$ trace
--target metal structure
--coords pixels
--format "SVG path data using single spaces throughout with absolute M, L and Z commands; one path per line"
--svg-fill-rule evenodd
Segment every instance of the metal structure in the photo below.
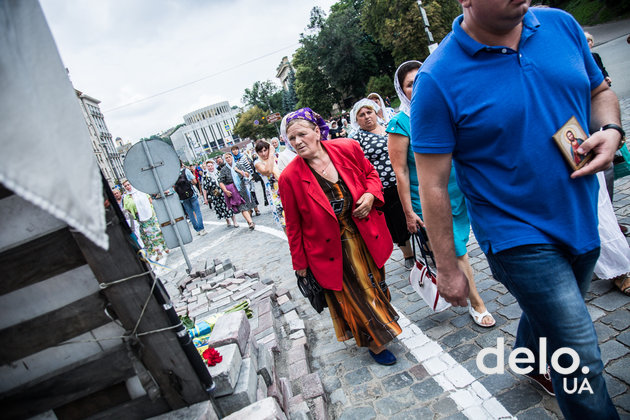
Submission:
M 430 30 L 430 24 L 425 10 L 422 6 L 422 0 L 417 0 L 418 5 L 423 21 L 424 25 L 424 29 L 427 35 L 429 42 L 429 46 L 428 46 L 430 55 L 438 46 L 438 45 L 434 40 L 433 36 Z

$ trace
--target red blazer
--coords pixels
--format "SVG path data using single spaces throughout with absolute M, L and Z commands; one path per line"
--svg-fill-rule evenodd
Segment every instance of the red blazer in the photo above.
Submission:
M 338 220 L 329 202 L 311 170 L 302 158 L 297 157 L 284 169 L 279 179 L 279 192 L 285 213 L 286 227 L 294 270 L 310 268 L 318 282 L 326 289 L 342 290 L 342 250 Z M 366 158 L 358 142 L 351 139 L 336 139 L 322 142 L 322 145 L 329 155 L 333 164 L 349 189 L 355 203 L 365 192 L 369 192 L 375 196 L 374 206 L 365 219 L 352 218 L 356 225 L 378 267 L 382 267 L 390 256 L 393 249 L 393 243 L 383 213 L 375 208 L 383 204 L 383 192 L 378 173 Z

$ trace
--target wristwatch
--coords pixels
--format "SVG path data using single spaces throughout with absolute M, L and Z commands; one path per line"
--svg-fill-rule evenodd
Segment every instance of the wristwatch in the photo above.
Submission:
M 621 134 L 621 138 L 617 148 L 617 150 L 621 149 L 625 143 L 626 139 L 626 135 L 624 130 L 618 125 L 614 124 L 609 124 L 602 126 L 599 131 L 603 131 L 609 129 L 613 129 L 617 131 Z

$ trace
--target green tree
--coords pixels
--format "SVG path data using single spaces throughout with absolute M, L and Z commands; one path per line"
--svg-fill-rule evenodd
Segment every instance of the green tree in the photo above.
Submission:
M 416 0 L 365 0 L 361 12 L 361 23 L 363 28 L 386 48 L 390 49 L 396 65 L 411 59 L 424 60 L 429 54 L 428 47 L 429 43 L 428 38 L 424 30 L 424 25 Z M 461 12 L 461 8 L 457 0 L 426 0 L 423 4 L 430 24 L 430 28 L 435 42 L 439 42 L 451 31 L 452 22 Z
M 321 114 L 327 118 L 330 114 L 334 103 L 336 102 L 337 92 L 331 87 L 329 78 L 321 69 L 318 64 L 318 60 L 314 50 L 315 46 L 311 39 L 304 37 L 301 39 L 302 45 L 294 54 L 292 64 L 296 70 L 295 79 L 295 89 L 298 99 L 297 108 L 308 107 Z
M 254 105 L 252 108 L 238 115 L 237 123 L 233 132 L 243 139 L 248 138 L 255 139 L 277 137 L 277 130 L 274 124 L 270 124 L 266 123 L 266 118 L 268 114 L 268 110 L 264 110 Z M 255 121 L 259 122 L 256 125 Z
M 330 16 L 322 23 L 316 40 L 318 59 L 324 73 L 329 77 L 332 86 L 345 99 L 355 100 L 362 97 L 370 77 L 376 75 L 393 73 L 393 61 L 390 53 L 379 44 L 374 37 L 365 32 L 360 24 L 360 13 L 363 6 L 363 0 L 342 0 L 333 6 Z
M 382 98 L 388 97 L 392 98 L 396 96 L 396 92 L 394 86 L 393 78 L 387 75 L 383 75 L 381 76 L 372 76 L 369 80 L 367 86 L 365 95 L 367 96 L 370 93 L 375 92 L 381 95 Z
M 247 105 L 260 107 L 258 108 L 268 111 L 271 109 L 275 112 L 282 110 L 282 90 L 275 84 L 269 80 L 262 82 L 257 80 L 250 89 L 245 88 L 245 92 L 242 98 L 242 102 Z

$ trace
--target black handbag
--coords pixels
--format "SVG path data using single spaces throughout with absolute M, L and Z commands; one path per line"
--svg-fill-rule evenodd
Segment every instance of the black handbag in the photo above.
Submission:
M 321 313 L 325 307 L 328 307 L 325 296 L 324 290 L 314 277 L 310 269 L 307 269 L 306 277 L 299 276 L 297 272 L 295 272 L 297 279 L 297 284 L 299 289 L 303 296 L 307 298 L 314 309 L 319 313 Z

